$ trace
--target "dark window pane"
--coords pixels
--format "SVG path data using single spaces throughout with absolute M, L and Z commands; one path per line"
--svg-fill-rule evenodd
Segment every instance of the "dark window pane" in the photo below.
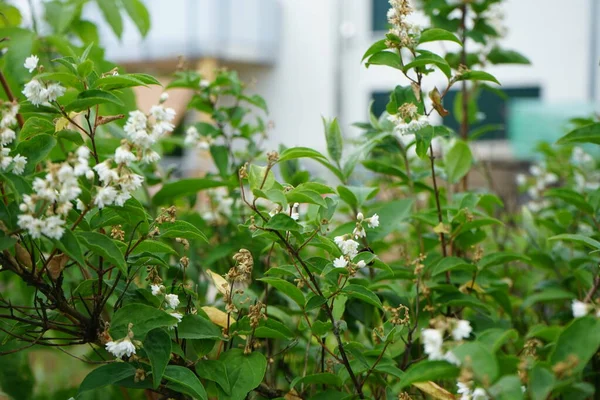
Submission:
M 388 10 L 390 7 L 388 0 L 372 0 L 372 31 L 385 31 L 388 29 L 387 14 Z

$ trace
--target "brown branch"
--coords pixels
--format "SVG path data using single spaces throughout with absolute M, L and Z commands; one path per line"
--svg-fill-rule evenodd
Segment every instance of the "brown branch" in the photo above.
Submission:
M 13 94 L 7 81 L 2 71 L 0 71 L 0 82 L 7 97 L 10 102 L 17 103 L 17 100 Z M 19 112 L 16 117 L 20 128 L 24 127 L 24 121 L 23 117 Z

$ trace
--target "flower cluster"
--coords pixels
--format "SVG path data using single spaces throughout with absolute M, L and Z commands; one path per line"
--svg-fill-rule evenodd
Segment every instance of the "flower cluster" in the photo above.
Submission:
M 583 317 L 590 313 L 595 308 L 591 304 L 577 300 L 573 300 L 571 307 L 574 318 L 578 318 Z M 600 308 L 597 308 L 595 312 L 596 317 L 600 318 Z
M 83 208 L 83 203 L 78 198 L 82 191 L 79 185 L 78 178 L 84 176 L 91 180 L 94 176 L 89 167 L 89 158 L 90 152 L 87 147 L 82 146 L 64 162 L 59 164 L 47 163 L 46 174 L 44 178 L 36 177 L 33 182 L 34 194 L 23 196 L 23 201 L 20 206 L 20 210 L 23 214 L 18 216 L 18 223 L 21 228 L 27 230 L 32 238 L 38 238 L 43 235 L 55 239 L 60 239 L 65 231 L 66 218 L 75 201 L 79 208 Z
M 386 118 L 394 125 L 394 132 L 401 136 L 406 135 L 411 135 L 426 127 L 430 124 L 428 117 L 425 115 L 419 115 L 417 106 L 414 104 L 409 102 L 404 104 L 398 108 L 398 113 L 390 115 Z
M 10 148 L 6 147 L 14 141 L 16 137 L 16 133 L 12 128 L 16 125 L 19 108 L 18 104 L 8 103 L 3 103 L 1 106 L 0 135 L 0 170 L 5 171 L 10 168 L 12 172 L 18 175 L 23 174 L 27 159 L 27 158 L 19 154 L 10 157 Z
M 600 173 L 596 168 L 596 162 L 592 156 L 579 147 L 573 147 L 570 161 L 575 168 L 574 177 L 575 183 L 577 190 L 582 192 L 585 191 L 600 189 Z
M 488 400 L 489 398 L 486 392 L 483 388 L 476 388 L 472 391 L 471 388 L 472 382 L 468 383 L 458 382 L 457 385 L 458 389 L 457 394 L 461 395 L 460 400 Z
M 33 105 L 38 106 L 42 104 L 53 102 L 58 98 L 65 94 L 66 90 L 63 86 L 58 83 L 52 83 L 42 82 L 39 80 L 34 78 L 26 84 L 22 92 L 25 96 Z M 24 65 L 24 66 L 31 74 L 37 67 L 39 59 L 36 55 L 32 55 L 26 59 Z
M 369 228 L 377 228 L 379 225 L 379 218 L 378 214 L 375 214 L 371 217 L 365 219 L 363 214 L 359 212 L 356 218 L 357 220 L 355 228 L 353 231 L 352 236 L 356 239 L 362 238 L 366 237 L 366 231 L 363 226 L 363 222 L 367 223 Z
M 450 319 L 438 322 L 435 328 L 424 329 L 421 334 L 425 352 L 430 360 L 444 360 L 457 366 L 461 363 L 451 350 L 445 351 L 443 347 L 444 343 L 444 334 L 447 330 L 454 341 L 460 341 L 469 337 L 472 331 L 469 321 L 463 320 Z
M 208 195 L 210 198 L 210 202 L 201 202 L 209 209 L 202 213 L 202 218 L 207 221 L 216 222 L 222 221 L 226 222 L 229 217 L 231 217 L 235 200 L 229 194 L 228 190 L 224 188 L 217 188 L 212 190 L 207 191 Z M 226 217 L 226 219 L 219 218 L 222 216 Z
M 152 295 L 157 296 L 164 296 L 164 302 L 169 309 L 176 310 L 180 303 L 179 297 L 175 294 L 167 294 L 165 286 L 159 283 L 155 283 L 150 285 Z M 175 311 L 169 311 L 169 314 L 174 317 L 179 321 L 180 323 L 184 315 Z M 169 329 L 173 329 L 177 325 L 169 327 Z
M 516 178 L 517 184 L 521 187 L 528 185 L 527 192 L 531 200 L 526 205 L 529 210 L 533 212 L 537 212 L 548 206 L 549 202 L 543 199 L 542 195 L 545 189 L 559 182 L 559 178 L 556 174 L 549 172 L 545 161 L 531 166 L 529 171 L 532 177 L 531 181 L 524 174 L 518 174 Z
M 300 217 L 299 210 L 300 203 L 295 203 L 289 206 L 289 215 L 293 220 L 298 221 Z M 283 212 L 283 208 L 278 204 L 268 213 L 272 217 L 279 213 Z
M 122 339 L 115 341 L 112 340 L 106 343 L 105 346 L 106 350 L 111 353 L 117 358 L 121 358 L 124 356 L 130 357 L 132 354 L 136 354 L 136 347 L 132 341 L 133 335 L 132 328 L 133 324 L 130 323 L 128 327 L 128 332 L 127 336 Z
M 407 17 L 411 14 L 413 10 L 408 0 L 389 0 L 391 8 L 388 11 L 387 17 L 390 25 L 392 25 L 388 33 L 394 38 L 392 39 L 388 39 L 386 43 L 389 48 L 404 48 L 402 47 L 414 48 L 418 43 L 421 31 L 420 27 L 407 21 Z
M 190 126 L 186 131 L 186 136 L 184 141 L 184 145 L 194 147 L 200 150 L 209 150 L 211 145 L 213 144 L 214 140 L 211 136 L 205 136 L 200 134 L 195 126 Z

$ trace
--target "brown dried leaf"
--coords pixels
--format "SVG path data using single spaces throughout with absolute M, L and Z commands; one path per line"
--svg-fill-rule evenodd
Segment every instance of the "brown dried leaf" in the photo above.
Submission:
M 454 400 L 457 398 L 453 394 L 449 392 L 432 381 L 424 382 L 413 383 L 412 385 L 416 387 L 427 394 L 431 396 L 435 399 L 444 400 Z
M 436 86 L 434 88 L 429 94 L 430 99 L 432 100 L 432 104 L 434 108 L 439 114 L 440 116 L 444 117 L 450 114 L 449 113 L 443 106 L 442 103 L 441 95 Z
M 64 269 L 69 259 L 69 257 L 65 254 L 60 254 L 60 255 L 53 257 L 48 264 L 47 269 L 48 273 L 52 280 L 56 280 Z
M 31 257 L 28 251 L 18 243 L 16 243 L 15 246 L 15 250 L 16 258 L 20 265 L 23 265 L 29 269 L 31 269 L 32 265 L 32 262 Z

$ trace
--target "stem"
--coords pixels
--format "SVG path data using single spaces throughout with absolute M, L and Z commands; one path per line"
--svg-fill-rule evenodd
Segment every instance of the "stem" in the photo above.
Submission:
M 7 81 L 3 73 L 0 70 L 0 82 L 7 97 L 10 102 L 16 102 L 16 99 L 13 94 Z M 20 128 L 22 128 L 24 124 L 24 120 L 22 115 L 19 112 L 16 117 Z
M 598 275 L 594 280 L 593 286 L 592 287 L 584 299 L 584 303 L 586 303 L 590 301 L 595 293 L 598 289 L 600 286 L 600 275 Z
M 462 102 L 461 107 L 462 105 L 461 137 L 465 142 L 468 138 L 469 124 L 469 94 L 467 86 L 467 82 L 464 79 L 461 84 Z M 461 21 L 462 39 L 463 45 L 461 49 L 461 64 L 466 67 L 467 63 L 466 32 L 466 21 L 468 8 L 466 3 L 461 6 Z M 462 179 L 462 191 L 468 191 L 468 171 Z
M 432 177 L 435 197 L 437 211 L 438 221 L 441 224 L 443 224 L 443 218 L 442 211 L 440 203 L 439 191 L 438 189 L 435 171 L 435 166 L 434 162 L 435 158 L 432 145 L 430 143 L 430 160 Z M 446 242 L 444 232 L 439 233 L 441 244 L 443 257 L 447 257 Z M 446 279 L 447 283 L 450 283 L 450 274 L 448 270 L 446 273 Z

